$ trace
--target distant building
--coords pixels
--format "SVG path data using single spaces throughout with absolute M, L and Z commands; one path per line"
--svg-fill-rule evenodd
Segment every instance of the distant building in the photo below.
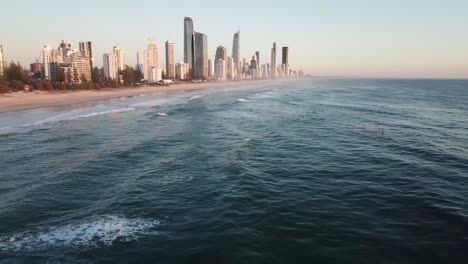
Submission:
M 91 70 L 93 67 L 93 60 L 92 46 L 91 41 L 86 41 L 84 42 L 79 42 L 79 51 L 81 52 L 82 58 L 88 58 Z
M 275 76 L 276 78 L 276 43 L 273 43 L 273 47 L 271 51 L 271 69 L 270 76 L 274 78 Z
M 30 70 L 32 74 L 40 74 L 42 71 L 43 67 L 43 63 L 37 62 L 33 62 L 35 63 L 30 64 Z
M 232 57 L 228 57 L 227 60 L 227 71 L 226 76 L 228 80 L 231 80 L 236 79 L 237 75 L 236 64 L 234 63 L 234 59 Z
M 147 56 L 148 65 L 147 66 L 150 71 L 152 71 L 152 68 L 159 69 L 160 69 L 160 59 L 158 50 L 157 46 L 153 40 L 152 39 L 148 39 L 148 43 Z
M 213 77 L 214 75 L 214 65 L 213 60 L 209 59 L 208 62 L 208 75 L 209 77 Z
M 162 70 L 159 68 L 151 67 L 149 70 L 148 82 L 151 83 L 156 83 L 162 80 Z
M 176 79 L 179 80 L 187 80 L 190 78 L 189 75 L 189 65 L 188 63 L 180 62 L 175 65 Z
M 219 80 L 223 81 L 226 80 L 226 65 L 225 61 L 221 59 L 217 59 L 215 62 L 215 77 Z
M 194 77 L 197 78 L 207 78 L 208 76 L 208 40 L 207 35 L 197 32 L 195 34 L 195 54 Z
M 0 45 L 0 76 L 4 76 L 4 58 L 3 47 L 4 46 Z
M 222 46 L 218 46 L 216 51 L 215 60 L 216 62 L 219 59 L 221 59 L 226 62 L 227 60 L 227 49 Z
M 256 51 L 255 54 L 258 67 L 259 68 L 261 64 L 260 63 L 260 52 L 258 51 Z
M 91 79 L 91 65 L 89 57 L 85 56 L 84 57 L 82 52 L 76 52 L 78 53 L 73 53 L 70 58 L 72 71 L 72 82 L 76 83 L 80 83 L 84 81 L 90 81 Z
M 139 51 L 137 54 L 137 67 L 143 76 L 143 79 L 147 80 L 148 76 L 148 63 L 147 56 L 147 52 L 146 50 L 144 51 Z
M 71 47 L 71 43 L 70 43 L 66 40 L 62 40 L 60 44 L 59 45 L 59 50 L 61 57 L 62 62 L 69 62 L 69 53 L 72 49 Z
M 119 71 L 118 64 L 118 56 L 115 52 L 111 54 L 106 52 L 103 56 L 103 64 L 104 76 L 106 79 L 110 79 L 117 80 L 118 72 Z
M 252 56 L 252 59 L 250 65 L 250 70 L 255 69 L 259 68 L 258 67 L 257 61 L 256 60 L 256 56 L 254 56 L 256 55 Z
M 288 47 L 283 47 L 282 50 L 282 63 L 283 71 L 285 75 L 284 77 L 288 77 L 289 75 L 289 62 L 288 58 L 289 54 L 288 55 L 289 51 Z
M 50 47 L 52 46 L 47 45 L 45 46 L 44 46 L 42 50 L 43 64 L 44 65 L 43 69 L 42 78 L 47 79 L 52 81 L 56 81 L 57 77 L 58 69 L 58 65 L 61 61 L 61 56 L 59 50 L 55 50 Z
M 124 56 L 123 51 L 122 49 L 117 47 L 118 46 L 114 46 L 113 51 L 113 53 L 115 56 L 117 67 L 118 73 L 121 71 L 125 70 L 124 61 Z
M 166 78 L 169 79 L 175 79 L 176 75 L 174 55 L 174 44 L 173 42 L 168 40 L 165 44 L 166 50 Z
M 193 22 L 191 18 L 189 17 L 185 17 L 184 20 L 184 63 L 188 63 L 190 68 L 190 71 L 194 71 L 193 70 L 195 66 L 195 54 L 194 56 L 195 48 L 195 38 Z
M 240 31 L 239 31 L 234 34 L 233 42 L 233 46 L 232 57 L 235 64 L 239 67 L 240 63 Z

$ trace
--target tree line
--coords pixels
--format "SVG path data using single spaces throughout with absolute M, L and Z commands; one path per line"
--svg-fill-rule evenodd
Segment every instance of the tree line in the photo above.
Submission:
M 91 74 L 91 80 L 87 80 L 81 75 L 81 83 L 74 83 L 70 73 L 66 74 L 62 68 L 58 69 L 56 81 L 52 81 L 41 78 L 41 73 L 36 73 L 30 76 L 28 72 L 20 63 L 11 62 L 4 70 L 4 76 L 0 78 L 0 93 L 6 93 L 20 91 L 24 90 L 25 85 L 28 85 L 30 90 L 52 91 L 65 90 L 87 90 L 107 88 L 113 88 L 126 87 L 140 82 L 143 78 L 142 73 L 137 69 L 126 65 L 124 70 L 120 71 L 121 80 L 105 79 L 103 69 L 96 67 L 93 68 Z

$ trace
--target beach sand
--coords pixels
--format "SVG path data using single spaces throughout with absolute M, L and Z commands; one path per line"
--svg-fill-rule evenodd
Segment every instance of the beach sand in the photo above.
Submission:
M 120 97 L 125 97 L 145 94 L 179 92 L 192 91 L 220 87 L 239 87 L 247 85 L 262 85 L 274 82 L 274 80 L 264 80 L 262 81 L 223 82 L 221 83 L 191 83 L 173 84 L 169 86 L 150 86 L 132 87 L 112 89 L 89 90 L 67 91 L 60 91 L 48 92 L 42 91 L 28 92 L 17 92 L 9 94 L 0 95 L 0 113 L 21 111 L 53 106 L 59 106 L 98 100 L 102 100 Z

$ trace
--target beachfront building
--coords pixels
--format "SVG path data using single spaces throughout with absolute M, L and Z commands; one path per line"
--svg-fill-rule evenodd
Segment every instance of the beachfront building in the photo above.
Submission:
M 240 31 L 239 31 L 234 34 L 233 43 L 233 48 L 232 55 L 233 61 L 237 67 L 236 70 L 236 72 L 240 73 L 240 35 Z
M 168 40 L 165 44 L 166 52 L 166 79 L 175 79 L 176 75 L 174 56 L 174 44 L 173 42 Z
M 115 56 L 117 67 L 117 73 L 118 73 L 125 70 L 124 61 L 124 54 L 122 49 L 117 47 L 118 46 L 114 46 L 113 49 L 113 53 Z
M 61 57 L 60 52 L 59 50 L 52 49 L 50 45 L 47 45 L 42 48 L 43 65 L 44 65 L 42 76 L 45 79 L 47 79 L 52 81 L 56 81 L 57 77 L 58 69 L 58 65 L 61 61 Z
M 289 50 L 288 47 L 283 47 L 282 50 L 282 70 L 284 74 L 284 77 L 288 77 L 289 75 L 289 62 L 288 58 L 289 54 Z
M 115 52 L 111 54 L 106 52 L 103 56 L 103 63 L 104 77 L 107 79 L 111 79 L 116 80 L 118 75 L 119 68 L 118 63 L 118 56 Z
M 276 78 L 276 42 L 273 43 L 273 48 L 271 50 L 271 64 L 272 70 L 271 68 L 270 76 L 274 78 L 275 76 Z
M 61 42 L 58 49 L 59 50 L 62 62 L 68 63 L 70 60 L 70 56 L 69 58 L 70 52 L 71 51 L 72 51 L 71 43 L 69 41 L 65 40 L 61 40 Z
M 156 83 L 162 80 L 162 70 L 160 68 L 152 67 L 149 70 L 148 83 Z
M 221 59 L 217 59 L 215 63 L 215 76 L 218 80 L 223 81 L 227 80 L 226 79 L 226 65 L 225 61 Z
M 255 54 L 258 67 L 259 68 L 261 64 L 260 63 L 260 52 L 258 51 L 256 51 Z
M 195 56 L 194 73 L 194 77 L 200 79 L 204 79 L 208 77 L 208 42 L 207 35 L 203 34 L 204 33 L 195 32 Z
M 193 71 L 195 62 L 195 58 L 194 54 L 195 50 L 195 39 L 193 21 L 190 17 L 185 17 L 184 20 L 184 63 L 188 63 L 189 65 L 190 71 L 193 75 Z
M 92 70 L 93 66 L 93 60 L 92 45 L 91 41 L 82 41 L 84 42 L 79 42 L 79 50 L 82 56 L 80 57 L 84 58 L 87 58 L 88 60 L 89 66 Z
M 209 77 L 213 77 L 214 75 L 214 65 L 213 60 L 209 59 L 208 62 L 208 75 Z
M 81 52 L 76 52 L 78 53 L 73 53 L 70 58 L 71 63 L 72 75 L 72 82 L 77 83 L 91 81 L 91 66 L 89 57 L 84 57 Z
M 234 63 L 234 59 L 232 57 L 228 57 L 227 60 L 227 72 L 226 74 L 227 80 L 233 80 L 237 78 L 236 64 Z
M 147 57 L 148 65 L 149 66 L 147 66 L 150 71 L 152 71 L 152 68 L 160 69 L 160 58 L 157 46 L 155 42 L 151 39 L 148 39 Z
M 145 50 L 143 51 L 138 51 L 137 54 L 137 68 L 141 73 L 143 75 L 143 79 L 147 80 L 148 76 L 148 66 L 147 55 L 147 51 Z
M 190 78 L 189 75 L 189 65 L 188 63 L 180 62 L 175 65 L 176 79 L 179 80 L 187 80 Z

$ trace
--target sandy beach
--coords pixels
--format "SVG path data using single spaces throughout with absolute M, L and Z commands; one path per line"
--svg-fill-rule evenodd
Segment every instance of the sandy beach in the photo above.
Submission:
M 26 92 L 18 92 L 0 95 L 0 113 L 12 112 L 35 109 L 39 108 L 72 104 L 98 100 L 102 100 L 120 97 L 125 97 L 146 94 L 179 92 L 199 90 L 220 87 L 238 87 L 248 85 L 256 84 L 260 85 L 275 82 L 272 80 L 263 80 L 259 81 L 226 82 L 218 83 L 191 83 L 173 84 L 169 86 L 150 86 L 132 87 L 112 89 L 109 88 L 97 90 L 60 91 L 48 92 L 44 91 Z

